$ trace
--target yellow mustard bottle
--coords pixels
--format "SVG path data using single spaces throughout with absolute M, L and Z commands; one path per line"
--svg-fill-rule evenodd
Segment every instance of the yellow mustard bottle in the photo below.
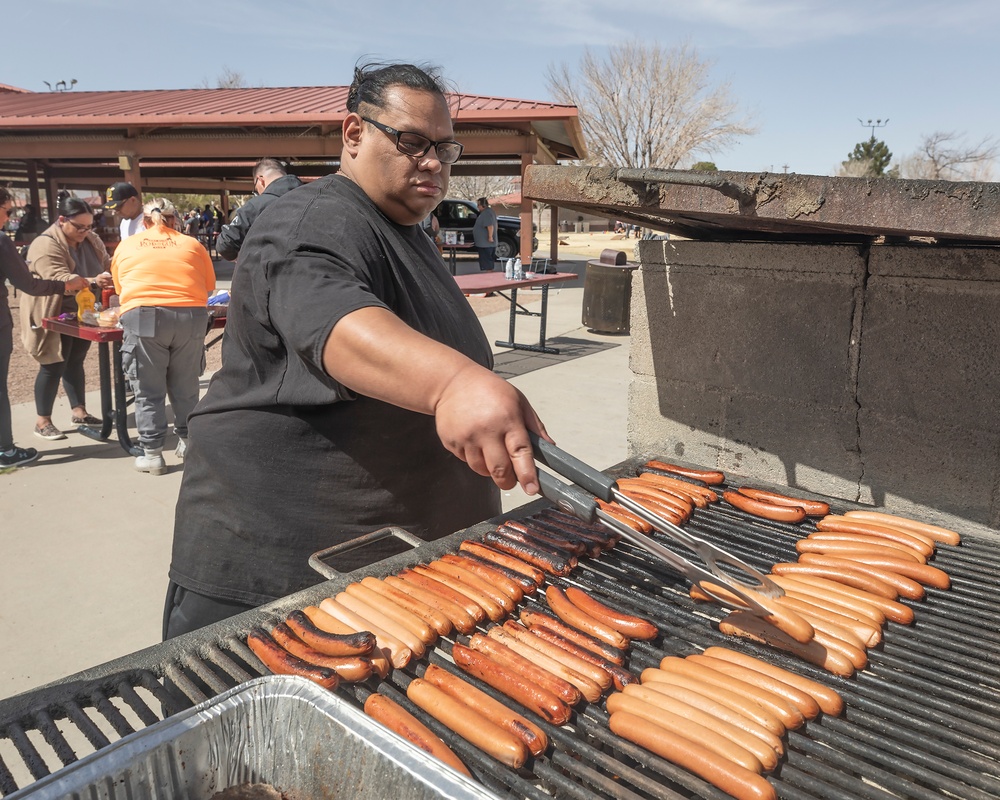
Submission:
M 83 322 L 85 312 L 89 312 L 93 314 L 96 302 L 96 298 L 88 285 L 78 292 L 76 296 L 77 308 L 77 318 L 78 322 Z

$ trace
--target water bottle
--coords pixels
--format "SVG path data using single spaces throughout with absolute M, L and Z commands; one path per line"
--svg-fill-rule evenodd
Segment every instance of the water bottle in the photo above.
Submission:
M 464 246 L 465 242 L 464 232 L 460 232 L 459 235 L 459 244 Z
M 510 280 L 514 280 L 514 262 L 512 258 L 508 258 L 505 264 L 505 279 Z
M 515 280 L 524 280 L 524 274 L 520 257 L 519 256 L 514 260 L 513 271 Z

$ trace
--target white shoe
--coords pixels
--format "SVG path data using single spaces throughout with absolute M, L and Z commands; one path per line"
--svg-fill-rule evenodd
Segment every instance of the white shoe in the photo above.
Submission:
M 175 456 L 179 459 L 184 460 L 188 447 L 186 438 L 180 437 L 178 441 L 175 451 Z
M 166 465 L 162 455 L 162 448 L 144 448 L 144 455 L 137 457 L 135 461 L 135 469 L 140 472 L 148 473 L 154 475 L 163 475 L 166 471 Z

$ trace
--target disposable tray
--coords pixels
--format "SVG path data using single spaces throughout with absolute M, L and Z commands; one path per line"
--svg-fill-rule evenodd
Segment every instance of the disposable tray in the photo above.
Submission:
M 342 699 L 301 677 L 267 676 L 246 683 L 197 706 L 130 735 L 9 796 L 7 800 L 63 800 L 206 800 L 225 788 L 250 783 L 266 783 L 285 793 L 290 800 L 422 798 L 457 798 L 461 800 L 495 800 L 496 795 L 385 728 Z

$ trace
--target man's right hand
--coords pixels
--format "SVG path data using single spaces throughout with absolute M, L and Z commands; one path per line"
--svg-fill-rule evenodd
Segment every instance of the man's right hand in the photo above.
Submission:
M 82 276 L 76 276 L 70 280 L 65 282 L 65 290 L 71 292 L 78 292 L 89 286 L 89 279 Z

